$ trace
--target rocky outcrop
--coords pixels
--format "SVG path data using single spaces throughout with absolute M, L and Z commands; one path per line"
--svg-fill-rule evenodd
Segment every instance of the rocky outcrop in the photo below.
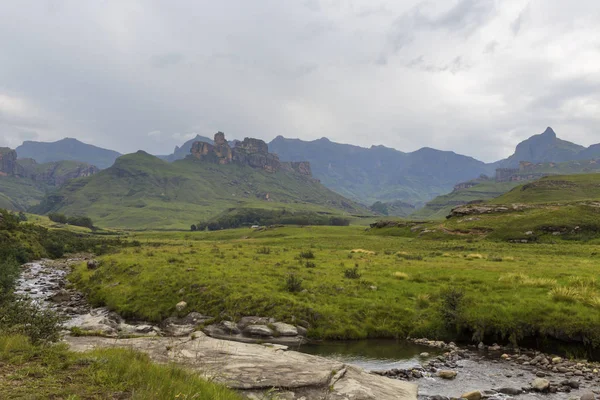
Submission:
M 193 143 L 190 152 L 192 157 L 200 160 L 223 165 L 226 164 L 235 163 L 270 172 L 275 172 L 282 170 L 293 171 L 306 176 L 312 176 L 310 165 L 308 162 L 296 162 L 282 163 L 277 155 L 268 151 L 268 146 L 263 140 L 252 138 L 246 138 L 242 141 L 235 141 L 235 145 L 233 149 L 227 141 L 223 132 L 217 132 L 214 138 L 214 145 L 206 142 L 197 141 Z
M 417 385 L 368 373 L 362 369 L 324 358 L 287 350 L 285 346 L 274 345 L 266 343 L 262 345 L 239 343 L 211 338 L 197 331 L 193 337 L 181 338 L 138 338 L 118 340 L 98 337 L 67 337 L 65 340 L 73 351 L 87 351 L 95 348 L 117 347 L 134 349 L 146 353 L 153 361 L 161 363 L 175 363 L 208 378 L 236 390 L 250 398 L 265 398 L 265 393 L 282 399 L 377 400 L 417 400 Z
M 203 328 L 203 332 L 214 338 L 230 340 L 246 343 L 260 343 L 266 341 L 277 344 L 284 345 L 292 345 L 296 346 L 306 343 L 306 328 L 299 325 L 292 325 L 277 321 L 271 318 L 249 316 L 241 318 L 237 323 L 230 321 L 223 321 L 219 323 L 210 325 Z
M 17 162 L 17 155 L 16 151 L 9 148 L 4 147 L 0 147 L 0 175 L 7 176 L 21 175 L 22 169 Z

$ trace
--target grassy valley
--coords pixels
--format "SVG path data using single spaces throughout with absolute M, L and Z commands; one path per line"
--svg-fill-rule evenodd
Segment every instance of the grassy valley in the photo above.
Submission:
M 91 217 L 97 226 L 105 227 L 139 229 L 155 228 L 162 229 L 189 229 L 190 225 L 210 218 L 230 208 L 286 209 L 291 212 L 300 210 L 332 215 L 370 214 L 364 208 L 327 189 L 314 179 L 289 171 L 282 170 L 272 173 L 237 164 L 221 165 L 199 161 L 190 158 L 169 163 L 143 152 L 119 157 L 113 166 L 91 177 L 72 181 L 50 196 L 35 210 L 44 213 L 57 211 L 69 215 L 85 215 Z

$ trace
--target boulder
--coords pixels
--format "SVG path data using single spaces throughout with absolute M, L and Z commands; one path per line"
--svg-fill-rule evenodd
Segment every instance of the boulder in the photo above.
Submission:
M 472 392 L 463 393 L 461 396 L 461 398 L 469 400 L 481 400 L 482 398 L 482 393 L 479 391 L 470 391 Z
M 238 321 L 237 325 L 239 329 L 244 330 L 247 326 L 252 325 L 267 325 L 270 323 L 275 322 L 267 318 L 255 316 L 245 316 L 247 317 L 243 317 Z
M 177 303 L 175 307 L 177 311 L 181 312 L 182 311 L 187 307 L 187 303 L 184 301 L 179 301 L 181 302 Z
M 590 392 L 585 392 L 585 393 L 581 395 L 580 400 L 596 400 L 596 397 L 594 393 Z
M 244 329 L 244 333 L 248 335 L 253 336 L 268 337 L 273 336 L 273 332 L 268 326 L 264 325 L 249 325 Z
M 99 266 L 99 262 L 96 260 L 88 260 L 87 263 L 87 268 L 90 270 L 94 270 L 98 268 Z
M 222 321 L 220 324 L 221 329 L 227 333 L 236 335 L 241 333 L 240 329 L 238 327 L 234 322 L 230 321 Z
M 442 370 L 437 372 L 437 374 L 440 378 L 450 380 L 454 379 L 457 375 L 457 373 L 456 371 L 448 370 Z
M 531 382 L 531 386 L 534 391 L 543 392 L 549 391 L 550 383 L 547 379 L 542 378 L 536 378 Z
M 278 335 L 283 336 L 297 336 L 298 332 L 297 328 L 292 325 L 280 322 L 276 322 L 270 325 L 275 329 L 275 330 Z

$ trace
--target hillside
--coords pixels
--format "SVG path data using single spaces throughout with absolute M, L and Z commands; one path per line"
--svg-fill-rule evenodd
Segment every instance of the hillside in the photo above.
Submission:
M 112 150 L 105 149 L 84 143 L 72 138 L 67 138 L 54 142 L 44 142 L 26 141 L 21 145 L 16 148 L 19 159 L 30 158 L 41 164 L 51 162 L 67 160 L 84 162 L 95 166 L 101 169 L 107 168 L 112 165 L 120 153 Z
M 86 163 L 74 161 L 62 161 L 40 164 L 31 159 L 17 159 L 16 151 L 8 148 L 0 148 L 0 208 L 16 211 L 24 211 L 40 202 L 48 191 L 65 183 L 70 180 L 85 176 L 90 176 L 99 171 L 97 168 Z
M 446 217 L 454 207 L 472 202 L 488 200 L 500 196 L 520 184 L 520 182 L 505 182 L 486 181 L 478 183 L 474 186 L 462 189 L 456 189 L 451 193 L 437 197 L 428 203 L 421 209 L 411 214 L 410 217 L 416 219 L 442 219 Z
M 411 214 L 411 218 L 423 219 L 427 218 L 438 219 L 445 218 L 454 207 L 477 201 L 491 200 L 504 194 L 525 182 L 531 182 L 546 176 L 569 174 L 586 174 L 600 171 L 600 164 L 595 160 L 586 160 L 582 161 L 572 161 L 561 163 L 550 162 L 542 163 L 519 162 L 519 168 L 513 169 L 498 169 L 495 178 L 481 178 L 457 184 L 452 192 L 446 195 L 439 196 L 426 204 L 423 208 Z
M 551 176 L 545 177 L 536 181 L 519 186 L 513 189 L 507 193 L 490 201 L 491 204 L 533 203 L 570 202 L 592 200 L 600 200 L 600 173 L 591 173 L 589 174 L 563 175 Z
M 119 157 L 113 166 L 93 176 L 68 183 L 56 193 L 49 196 L 35 211 L 43 213 L 56 211 L 69 215 L 83 214 L 91 217 L 96 225 L 103 227 L 132 228 L 189 228 L 191 224 L 212 217 L 229 208 L 247 207 L 254 208 L 285 208 L 291 210 L 308 210 L 332 214 L 366 213 L 360 206 L 327 189 L 313 178 L 288 170 L 272 172 L 237 164 L 215 164 L 191 157 L 168 163 L 143 151 Z
M 401 201 L 415 205 L 422 205 L 436 196 L 449 192 L 456 182 L 474 178 L 490 169 L 486 164 L 469 157 L 450 152 L 426 148 L 410 153 L 406 153 L 382 146 L 373 146 L 368 148 L 332 142 L 326 138 L 313 141 L 305 141 L 298 139 L 287 139 L 279 135 L 269 145 L 273 152 L 279 155 L 282 160 L 289 161 L 305 160 L 310 162 L 314 176 L 322 181 L 325 186 L 351 199 L 367 204 L 371 204 L 377 201 L 386 202 Z

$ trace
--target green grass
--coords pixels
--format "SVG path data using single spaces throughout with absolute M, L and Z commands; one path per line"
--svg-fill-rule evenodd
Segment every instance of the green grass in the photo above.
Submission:
M 8 176 L 0 176 L 0 208 L 2 208 L 17 211 L 25 211 L 30 207 L 39 203 L 43 198 L 47 190 L 47 186 L 41 183 L 37 183 L 30 179 Z
M 459 235 L 432 233 L 430 238 L 400 227 L 366 232 L 361 227 L 317 227 L 295 228 L 286 227 L 259 232 L 243 229 L 206 233 L 147 232 L 132 235 L 142 246 L 102 257 L 102 266 L 94 272 L 80 265 L 71 276 L 77 286 L 85 291 L 95 305 L 105 305 L 127 317 L 135 317 L 156 321 L 176 314 L 175 305 L 184 299 L 188 304 L 188 309 L 219 318 L 237 318 L 247 315 L 267 316 L 290 322 L 304 320 L 310 323 L 309 335 L 318 338 L 340 339 L 345 338 L 425 336 L 433 338 L 516 339 L 525 337 L 563 334 L 572 337 L 582 335 L 596 345 L 600 345 L 600 320 L 597 305 L 599 290 L 593 286 L 574 301 L 553 300 L 551 292 L 554 288 L 571 287 L 574 279 L 589 280 L 597 275 L 597 245 L 564 240 L 554 243 L 514 244 L 486 239 L 478 235 Z M 301 290 L 287 290 L 288 279 L 292 275 L 301 281 Z M 310 269 L 302 255 L 313 254 Z M 391 229 L 403 230 L 404 235 L 390 235 Z M 515 274 L 520 279 L 506 278 L 507 274 Z M 460 309 L 447 311 L 457 302 Z M 271 250 L 267 254 L 260 250 L 266 247 Z
M 360 206 L 325 188 L 317 181 L 295 173 L 283 171 L 272 173 L 237 165 L 216 165 L 190 159 L 180 160 L 170 164 L 143 152 L 139 152 L 119 158 L 112 167 L 89 178 L 73 180 L 55 194 L 48 197 L 36 211 L 43 213 L 56 211 L 69 215 L 85 215 L 91 217 L 96 225 L 102 227 L 137 229 L 190 229 L 190 225 L 210 218 L 230 208 L 253 208 L 303 210 L 336 215 L 370 214 Z
M 131 350 L 119 349 L 105 349 L 82 353 L 69 352 L 65 344 L 37 346 L 32 345 L 26 337 L 0 335 L 0 399 L 106 399 L 121 398 L 145 400 L 150 399 L 184 399 L 241 400 L 241 396 L 222 386 L 207 381 L 172 365 L 159 365 L 152 363 L 146 355 Z

